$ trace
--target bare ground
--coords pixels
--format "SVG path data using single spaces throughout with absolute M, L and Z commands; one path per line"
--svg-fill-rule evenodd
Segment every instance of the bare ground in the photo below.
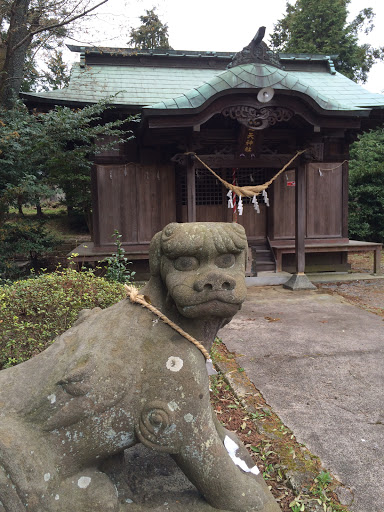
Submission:
M 384 279 L 378 280 L 363 280 L 348 282 L 325 283 L 317 284 L 317 288 L 321 291 L 333 294 L 335 293 L 340 295 L 350 302 L 362 308 L 372 312 L 384 318 Z M 350 254 L 350 262 L 352 266 L 352 272 L 364 272 L 371 273 L 373 266 L 372 255 L 365 253 Z M 384 273 L 384 256 L 383 254 L 381 265 L 382 272 Z

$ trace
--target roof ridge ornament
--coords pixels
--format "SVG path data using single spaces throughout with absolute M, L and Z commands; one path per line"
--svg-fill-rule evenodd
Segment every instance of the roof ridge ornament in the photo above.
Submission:
M 275 67 L 282 68 L 278 55 L 278 54 L 269 49 L 266 43 L 262 41 L 265 35 L 266 27 L 262 26 L 258 30 L 255 36 L 250 43 L 239 52 L 235 54 L 232 60 L 227 67 L 228 69 L 242 64 L 259 63 L 269 64 Z

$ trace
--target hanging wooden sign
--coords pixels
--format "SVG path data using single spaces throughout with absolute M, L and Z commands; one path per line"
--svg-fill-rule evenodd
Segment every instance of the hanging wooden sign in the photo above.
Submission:
M 259 151 L 260 146 L 261 138 L 260 132 L 256 132 L 255 130 L 248 128 L 242 127 L 240 131 L 239 140 L 239 156 L 247 158 L 255 158 Z

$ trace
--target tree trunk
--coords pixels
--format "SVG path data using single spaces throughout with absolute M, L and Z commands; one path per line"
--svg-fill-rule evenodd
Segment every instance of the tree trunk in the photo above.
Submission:
M 18 208 L 18 212 L 20 216 L 24 217 L 23 208 L 23 204 L 22 197 L 20 196 L 18 196 L 17 201 Z
M 5 43 L 6 53 L 3 68 L 0 74 L 0 104 L 10 105 L 13 97 L 18 95 L 20 90 L 23 78 L 23 72 L 26 55 L 27 50 L 31 42 L 31 38 L 27 38 L 23 44 L 17 47 L 18 43 L 24 39 L 28 34 L 28 9 L 31 0 L 14 0 L 11 9 L 10 23 L 6 42 Z

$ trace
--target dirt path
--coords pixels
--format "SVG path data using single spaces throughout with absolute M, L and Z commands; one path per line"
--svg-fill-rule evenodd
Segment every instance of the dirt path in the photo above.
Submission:
M 372 312 L 380 316 L 384 317 L 384 279 L 380 280 L 372 280 L 332 283 L 322 283 L 317 284 L 317 288 L 322 291 L 333 294 L 339 294 L 352 303 L 362 308 Z M 353 254 L 349 256 L 352 267 L 352 272 L 371 272 L 373 265 L 372 256 L 368 254 Z M 384 254 L 381 265 L 384 274 Z

